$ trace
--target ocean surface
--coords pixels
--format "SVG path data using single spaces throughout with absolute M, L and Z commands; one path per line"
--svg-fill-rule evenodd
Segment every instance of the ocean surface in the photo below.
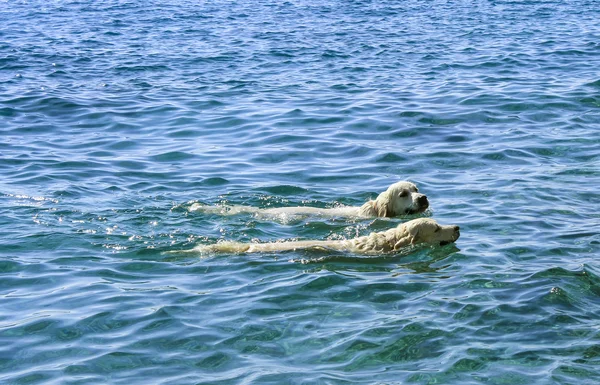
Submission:
M 33 384 L 599 384 L 600 371 L 600 2 L 593 0 L 487 0 L 381 1 L 357 0 L 173 1 L 1 0 L 0 9 L 0 384 Z M 190 212 L 192 204 L 268 207 L 360 205 L 398 180 L 411 180 L 429 197 L 431 208 L 419 215 L 461 226 L 461 237 L 454 245 L 416 247 L 410 252 L 369 257 L 326 250 L 224 255 L 198 255 L 178 251 L 225 240 L 245 242 L 350 238 L 390 228 L 411 218 L 373 219 L 309 216 L 289 218 Z

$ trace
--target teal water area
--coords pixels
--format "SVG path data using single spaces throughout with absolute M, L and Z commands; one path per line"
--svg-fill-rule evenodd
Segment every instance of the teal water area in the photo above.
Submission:
M 31 1 L 0 1 L 0 384 L 598 384 L 600 369 L 600 3 L 592 0 L 324 1 Z M 412 253 L 369 257 L 324 250 L 205 256 L 169 252 L 225 240 L 253 242 L 300 239 L 343 239 L 387 229 L 407 219 L 366 219 L 308 216 L 285 221 L 246 214 L 225 216 L 188 211 L 191 204 L 227 204 L 263 207 L 360 205 L 398 180 L 412 180 L 429 198 L 431 209 L 421 215 L 461 227 L 461 237 L 454 245 L 417 247 Z

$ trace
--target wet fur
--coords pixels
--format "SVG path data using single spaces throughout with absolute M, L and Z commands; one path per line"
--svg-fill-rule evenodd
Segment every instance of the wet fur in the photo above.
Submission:
M 379 254 L 397 251 L 408 246 L 420 244 L 443 244 L 457 241 L 460 235 L 459 227 L 454 225 L 443 226 L 438 224 L 435 220 L 428 218 L 419 218 L 407 222 L 383 232 L 374 232 L 369 235 L 347 240 L 338 240 L 326 241 L 312 240 L 287 242 L 253 243 L 224 242 L 211 245 L 202 245 L 188 251 L 203 253 L 252 253 L 261 252 L 284 251 L 315 248 L 345 251 L 363 254 Z
M 190 207 L 189 211 L 197 211 L 215 214 L 230 215 L 244 213 L 249 213 L 261 215 L 272 215 L 276 216 L 295 215 L 310 215 L 333 216 L 360 217 L 393 217 L 423 212 L 430 206 L 426 196 L 418 192 L 417 188 L 412 182 L 402 181 L 392 184 L 385 192 L 381 192 L 375 200 L 370 200 L 361 206 L 357 207 L 320 208 L 307 206 L 303 207 L 288 207 L 261 209 L 248 206 L 206 206 L 194 204 Z

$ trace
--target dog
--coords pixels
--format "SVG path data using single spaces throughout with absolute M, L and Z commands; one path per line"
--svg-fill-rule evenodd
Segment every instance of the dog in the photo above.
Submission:
M 247 253 L 292 251 L 302 249 L 324 249 L 340 251 L 346 251 L 360 254 L 373 255 L 395 252 L 407 247 L 420 244 L 443 245 L 455 242 L 460 236 L 459 225 L 440 225 L 434 220 L 430 218 L 419 218 L 401 224 L 396 227 L 383 232 L 374 232 L 369 235 L 347 240 L 313 240 L 282 242 L 252 243 L 223 242 L 211 245 L 201 245 L 183 252 L 197 252 L 202 254 L 211 253 Z
M 304 207 L 288 207 L 261 209 L 248 206 L 205 206 L 195 203 L 188 209 L 191 211 L 200 211 L 208 213 L 230 215 L 244 213 L 275 215 L 312 215 L 331 216 L 354 217 L 393 217 L 420 213 L 426 210 L 429 206 L 429 202 L 426 195 L 420 193 L 415 184 L 405 181 L 401 181 L 391 185 L 386 191 L 382 193 L 374 200 L 370 200 L 359 207 L 342 207 L 330 208 Z

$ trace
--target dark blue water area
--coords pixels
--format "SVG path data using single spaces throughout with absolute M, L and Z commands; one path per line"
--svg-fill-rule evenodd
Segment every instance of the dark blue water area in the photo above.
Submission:
M 278 1 L 3 1 L 0 7 L 0 380 L 1 384 L 595 384 L 600 375 L 600 2 L 590 0 Z M 430 208 L 420 215 L 462 227 L 457 243 L 444 246 L 419 246 L 405 253 L 370 256 L 326 250 L 207 255 L 178 252 L 222 241 L 252 242 L 346 239 L 394 227 L 408 218 L 358 218 L 302 216 L 293 219 L 189 211 L 192 204 L 271 207 L 360 205 L 398 180 L 411 180 L 429 197 Z

